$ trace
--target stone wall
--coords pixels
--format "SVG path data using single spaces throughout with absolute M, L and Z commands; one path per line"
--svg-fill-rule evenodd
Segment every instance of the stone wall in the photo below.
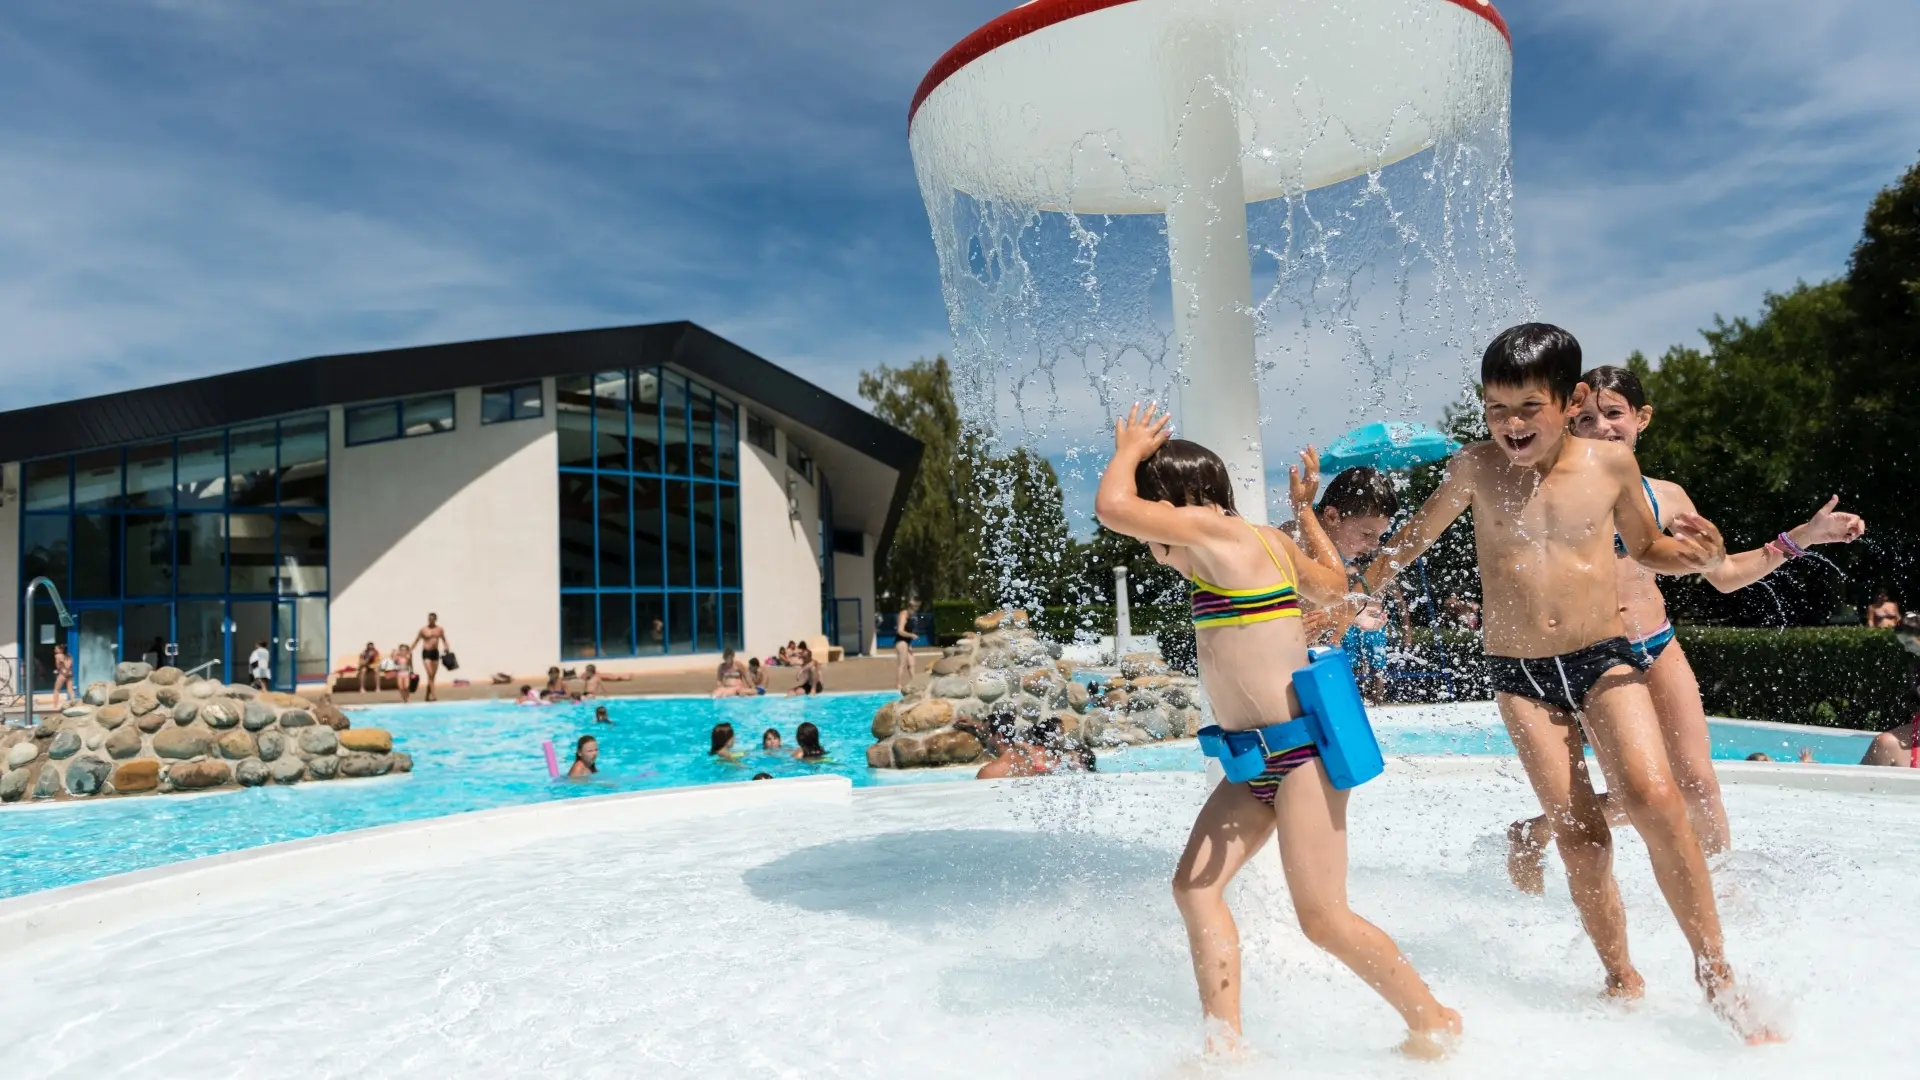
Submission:
M 1093 746 L 1133 745 L 1193 735 L 1204 724 L 1196 680 L 1173 673 L 1157 654 L 1129 654 L 1120 664 L 1120 676 L 1093 690 L 1072 678 L 1074 667 L 1058 660 L 1059 647 L 1048 644 L 1030 629 L 1025 611 L 994 612 L 975 621 L 976 630 L 945 650 L 928 674 L 916 678 L 899 699 L 880 708 L 871 725 L 875 743 L 867 749 L 868 764 L 877 768 L 910 768 L 965 764 L 985 760 L 985 749 L 968 727 L 980 726 L 991 712 L 1012 712 L 1019 735 L 1051 716 L 1071 741 Z
M 313 699 L 204 680 L 187 680 L 179 669 L 129 662 L 116 665 L 115 684 L 93 683 L 79 700 L 34 728 L 0 730 L 0 801 L 61 800 L 283 784 L 411 771 L 411 757 L 393 750 L 391 734 L 381 729 L 353 728 L 328 697 Z

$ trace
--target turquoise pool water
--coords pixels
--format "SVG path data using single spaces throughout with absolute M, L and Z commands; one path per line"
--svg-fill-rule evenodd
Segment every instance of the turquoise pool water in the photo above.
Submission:
M 965 769 L 899 773 L 865 768 L 871 715 L 891 693 L 745 699 L 616 699 L 606 702 L 613 724 L 594 724 L 591 705 L 525 708 L 503 703 L 391 706 L 355 711 L 355 725 L 386 727 L 417 764 L 411 777 L 248 790 L 196 798 L 146 799 L 0 811 L 0 897 L 282 841 L 476 810 L 613 792 L 742 781 L 763 770 L 779 777 L 825 773 L 845 775 L 857 786 L 963 780 Z M 1382 711 L 1375 722 L 1384 748 L 1390 754 L 1511 754 L 1512 747 L 1489 704 Z M 1866 748 L 1863 736 L 1738 724 L 1715 724 L 1715 757 L 1737 759 L 1759 750 L 1789 761 L 1807 746 L 1821 762 L 1855 764 Z M 1203 762 L 1195 743 L 1183 742 L 1102 753 L 1099 768 L 1114 772 L 1199 770 Z M 540 743 L 552 738 L 564 767 L 579 735 L 594 734 L 601 742 L 600 776 L 581 783 L 548 781 Z M 762 731 L 776 727 L 790 748 L 795 727 L 805 720 L 817 724 L 830 757 L 814 765 L 758 752 Z M 712 725 L 723 720 L 734 725 L 743 755 L 738 761 L 718 761 L 706 755 Z

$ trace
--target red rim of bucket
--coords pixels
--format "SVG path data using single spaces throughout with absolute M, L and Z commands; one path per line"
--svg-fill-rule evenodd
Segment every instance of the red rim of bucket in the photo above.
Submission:
M 998 48 L 1035 32 L 1079 16 L 1129 3 L 1135 0 L 1034 0 L 1027 4 L 1007 12 L 970 34 L 939 58 L 919 85 L 909 108 L 909 126 L 926 98 L 941 84 L 973 61 Z M 1491 3 L 1484 0 L 1444 0 L 1486 19 L 1501 35 L 1511 50 L 1511 34 L 1503 17 Z

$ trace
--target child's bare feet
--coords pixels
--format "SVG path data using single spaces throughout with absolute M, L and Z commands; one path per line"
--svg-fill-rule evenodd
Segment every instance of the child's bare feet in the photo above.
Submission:
M 1723 962 L 1703 961 L 1697 965 L 1697 981 L 1706 993 L 1710 1006 L 1716 1015 L 1729 1024 L 1748 1045 L 1754 1046 L 1786 1042 L 1790 1038 L 1771 1010 L 1758 996 L 1743 989 L 1735 982 L 1730 967 Z
M 1616 1003 L 1627 1003 L 1636 1002 L 1645 996 L 1645 980 L 1636 970 L 1629 968 L 1623 975 L 1608 974 L 1603 995 L 1603 999 Z
M 1205 1022 L 1205 1035 L 1203 1047 L 1203 1058 L 1207 1063 L 1218 1064 L 1243 1062 L 1251 1056 L 1251 1048 L 1240 1031 L 1226 1021 L 1216 1017 L 1206 1017 Z
M 1512 824 L 1508 831 L 1510 848 L 1507 860 L 1508 873 L 1516 888 L 1531 895 L 1542 895 L 1544 891 L 1544 865 L 1546 845 L 1552 835 L 1546 818 L 1542 816 Z
M 1407 1036 L 1398 1049 L 1405 1056 L 1419 1060 L 1437 1060 L 1446 1056 L 1455 1048 L 1463 1033 L 1463 1024 L 1459 1013 L 1453 1009 L 1441 1006 L 1437 1023 L 1430 1027 L 1410 1028 Z

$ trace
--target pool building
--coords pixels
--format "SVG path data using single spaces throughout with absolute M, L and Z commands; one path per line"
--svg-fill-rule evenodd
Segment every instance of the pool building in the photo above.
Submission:
M 788 640 L 824 635 L 850 655 L 873 647 L 874 567 L 888 543 L 921 457 L 920 443 L 863 410 L 692 323 L 680 322 L 325 356 L 0 414 L 0 580 L 15 610 L 0 622 L 0 653 L 16 658 L 27 633 L 23 589 L 39 575 L 54 582 L 76 621 L 63 631 L 43 590 L 36 597 L 32 638 L 36 687 L 50 687 L 54 642 L 67 643 L 81 684 L 108 677 L 116 660 L 163 659 L 188 669 L 214 663 L 225 679 L 242 681 L 255 643 L 269 642 L 277 687 L 319 684 L 372 640 L 384 656 L 437 613 L 464 678 L 483 684 L 494 671 L 519 676 L 591 660 L 612 672 L 704 665 L 725 646 L 764 656 Z

